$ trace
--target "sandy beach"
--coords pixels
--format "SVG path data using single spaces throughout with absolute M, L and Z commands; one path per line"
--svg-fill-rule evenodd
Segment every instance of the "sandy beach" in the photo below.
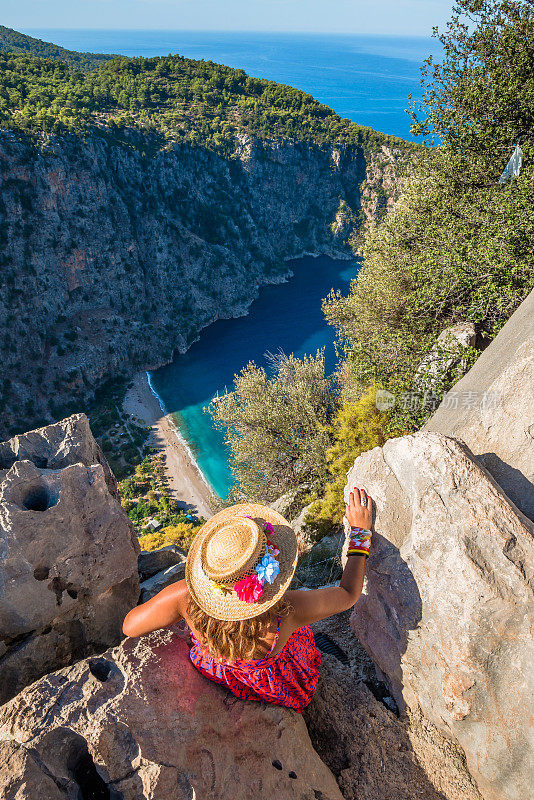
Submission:
M 184 504 L 200 516 L 207 518 L 213 516 L 212 505 L 213 491 L 205 479 L 185 444 L 181 439 L 171 416 L 163 414 L 158 399 L 151 391 L 146 373 L 142 372 L 135 376 L 132 388 L 128 390 L 123 405 L 125 413 L 135 416 L 152 428 L 149 441 L 152 446 L 160 448 L 164 451 L 166 469 L 172 498 Z

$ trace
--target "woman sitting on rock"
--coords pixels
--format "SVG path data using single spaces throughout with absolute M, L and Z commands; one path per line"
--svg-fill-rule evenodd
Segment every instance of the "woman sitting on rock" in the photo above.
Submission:
M 301 710 L 310 702 L 317 684 L 320 655 L 315 646 L 310 624 L 350 608 L 360 596 L 364 577 L 365 560 L 370 548 L 373 499 L 362 489 L 354 488 L 346 505 L 346 517 L 351 528 L 347 562 L 339 586 L 312 590 L 288 590 L 297 562 L 297 543 L 294 531 L 280 514 L 264 506 L 253 504 L 235 505 L 220 512 L 202 526 L 190 547 L 186 565 L 186 578 L 167 587 L 146 603 L 131 610 L 125 618 L 123 631 L 127 636 L 136 637 L 173 624 L 184 618 L 191 632 L 190 658 L 195 667 L 208 678 L 227 687 L 239 698 L 266 702 Z

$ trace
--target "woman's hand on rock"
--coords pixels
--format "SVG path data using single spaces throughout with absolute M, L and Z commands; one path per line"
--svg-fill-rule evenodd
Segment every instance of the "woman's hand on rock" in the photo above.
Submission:
M 372 525 L 373 515 L 373 501 L 370 495 L 362 488 L 355 487 L 353 491 L 350 493 L 348 503 L 345 503 L 345 516 L 351 527 L 358 527 L 363 529 L 370 530 Z

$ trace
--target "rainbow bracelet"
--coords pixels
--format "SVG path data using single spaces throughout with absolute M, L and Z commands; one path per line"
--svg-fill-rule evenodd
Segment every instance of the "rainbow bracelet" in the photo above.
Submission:
M 361 555 L 368 556 L 370 549 L 372 535 L 372 531 L 356 527 L 351 527 L 351 533 L 347 551 L 347 556 L 354 555 Z

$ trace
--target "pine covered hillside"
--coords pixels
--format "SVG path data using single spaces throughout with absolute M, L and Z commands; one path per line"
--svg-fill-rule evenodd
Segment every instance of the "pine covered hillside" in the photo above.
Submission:
M 28 49 L 28 55 L 0 50 L 0 126 L 23 130 L 59 133 L 88 131 L 95 126 L 111 126 L 116 130 L 127 128 L 160 135 L 165 139 L 203 145 L 227 154 L 234 153 L 245 135 L 261 138 L 282 137 L 312 142 L 375 147 L 384 143 L 405 148 L 410 146 L 396 137 L 381 134 L 340 117 L 328 107 L 304 92 L 272 81 L 250 77 L 244 71 L 211 62 L 191 60 L 178 55 L 150 58 L 134 58 L 118 57 L 84 73 L 80 72 L 80 65 L 58 55 L 59 61 L 41 57 L 46 54 Z
M 0 53 L 25 54 L 36 56 L 43 58 L 59 60 L 79 70 L 88 71 L 93 69 L 103 63 L 117 57 L 113 55 L 75 52 L 54 44 L 37 39 L 4 26 L 0 26 Z

